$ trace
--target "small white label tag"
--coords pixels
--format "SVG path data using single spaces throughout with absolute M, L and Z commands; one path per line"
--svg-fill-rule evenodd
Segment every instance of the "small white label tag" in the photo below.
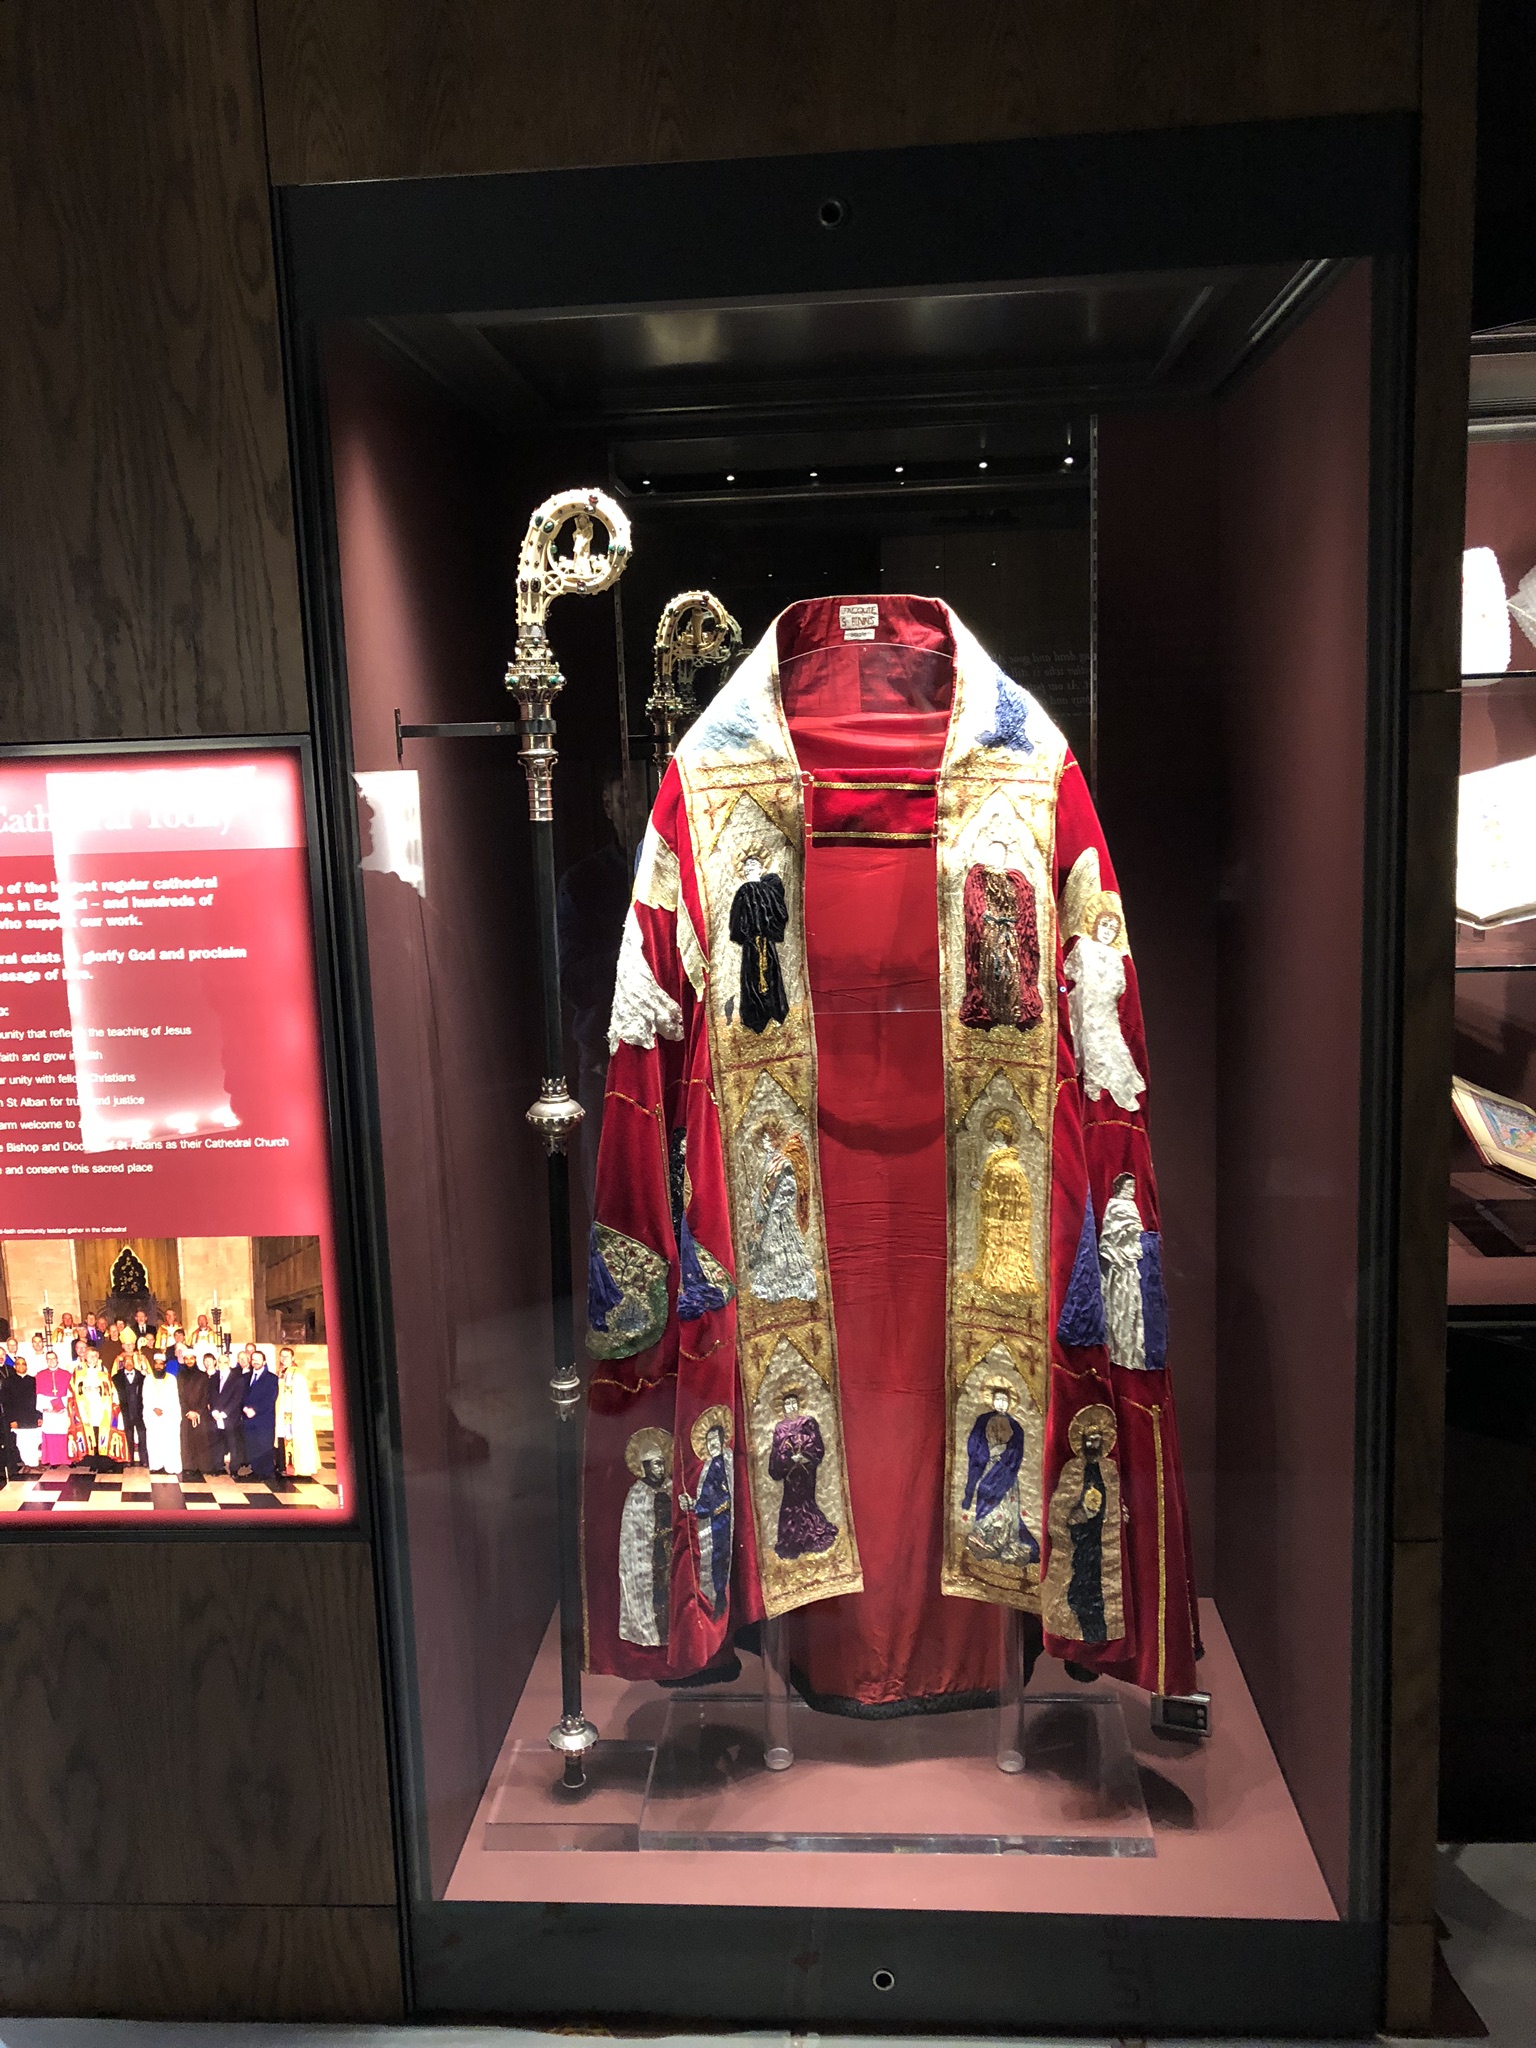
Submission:
M 863 604 L 844 604 L 839 607 L 839 622 L 846 640 L 874 641 L 879 615 L 878 604 Z

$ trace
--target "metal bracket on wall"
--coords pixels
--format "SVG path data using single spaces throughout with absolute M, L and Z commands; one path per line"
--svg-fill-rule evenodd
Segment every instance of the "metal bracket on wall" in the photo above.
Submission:
M 394 713 L 397 765 L 403 765 L 403 746 L 407 739 L 480 738 L 517 738 L 520 733 L 520 723 L 516 721 L 483 721 L 460 723 L 403 724 L 398 707 Z

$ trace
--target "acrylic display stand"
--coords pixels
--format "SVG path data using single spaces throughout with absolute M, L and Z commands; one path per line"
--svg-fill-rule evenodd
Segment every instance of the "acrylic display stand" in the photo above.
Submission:
M 1108 1690 L 1029 1695 L 1022 1691 L 1022 1639 L 1017 1616 L 998 1609 L 1005 1658 L 997 1707 L 866 1720 L 813 1711 L 791 1693 L 781 1628 L 764 1625 L 758 1683 L 678 1691 L 651 1701 L 643 1739 L 600 1742 L 587 1753 L 585 1786 L 570 1790 L 550 1771 L 548 1750 L 536 1742 L 515 1744 L 485 1818 L 483 1847 L 498 1850 L 713 1851 L 1151 1856 L 1155 1843 L 1119 1698 Z

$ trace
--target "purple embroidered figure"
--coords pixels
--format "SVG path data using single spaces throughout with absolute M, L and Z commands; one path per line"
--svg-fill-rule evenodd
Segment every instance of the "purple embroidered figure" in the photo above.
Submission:
M 822 1434 L 814 1417 L 800 1413 L 803 1389 L 791 1387 L 782 1395 L 783 1417 L 774 1427 L 768 1462 L 769 1477 L 781 1483 L 782 1491 L 775 1550 L 782 1559 L 827 1551 L 835 1542 L 839 1531 L 821 1512 L 816 1500 L 817 1472 L 826 1454 Z
M 994 1383 L 991 1388 L 991 1409 L 981 1412 L 972 1426 L 967 1443 L 967 1481 L 961 1510 L 975 1518 L 965 1540 L 967 1549 L 979 1560 L 1010 1564 L 1038 1564 L 1040 1557 L 1040 1544 L 1024 1520 L 1018 1487 L 1025 1445 L 1023 1428 L 1009 1412 L 1010 1391 L 1005 1384 Z

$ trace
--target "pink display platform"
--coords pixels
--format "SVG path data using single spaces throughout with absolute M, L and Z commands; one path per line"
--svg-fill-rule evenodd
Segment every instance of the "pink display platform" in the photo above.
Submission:
M 760 1725 L 760 1666 L 749 1657 L 737 1686 L 700 1696 L 595 1676 L 586 1681 L 586 1709 L 612 1747 L 609 1779 L 571 1820 L 609 1825 L 611 1848 L 581 1840 L 525 1831 L 547 1773 L 543 1737 L 559 1713 L 558 1639 L 551 1625 L 445 1894 L 451 1900 L 773 1905 L 1335 1920 L 1338 1916 L 1212 1602 L 1201 1602 L 1206 1653 L 1200 1676 L 1213 1695 L 1214 1735 L 1196 1748 L 1151 1736 L 1145 1696 L 1109 1680 L 1078 1689 L 1055 1660 L 1041 1657 L 1026 1695 L 1026 1722 L 1062 1731 L 1061 1713 L 1128 1734 L 1144 1815 L 1105 1803 L 1080 1764 L 1053 1762 L 1025 1737 L 1043 1767 L 1010 1779 L 985 1754 L 992 1715 L 937 1716 L 874 1724 L 793 1711 L 798 1762 L 786 1773 L 714 1773 L 701 1805 L 697 1780 L 686 1786 L 687 1821 L 674 1827 L 676 1781 L 651 1791 L 651 1755 L 695 1726 L 736 1722 L 750 1760 L 752 1730 Z M 918 1815 L 951 1821 L 936 1853 L 867 1853 Z M 708 1836 L 737 1836 L 694 1848 L 658 1846 L 697 1835 L 701 1816 Z M 993 1815 L 1029 1816 L 1019 1829 Z M 561 1824 L 558 1802 L 546 1801 L 550 1821 Z M 719 1855 L 719 1847 L 768 1851 Z

